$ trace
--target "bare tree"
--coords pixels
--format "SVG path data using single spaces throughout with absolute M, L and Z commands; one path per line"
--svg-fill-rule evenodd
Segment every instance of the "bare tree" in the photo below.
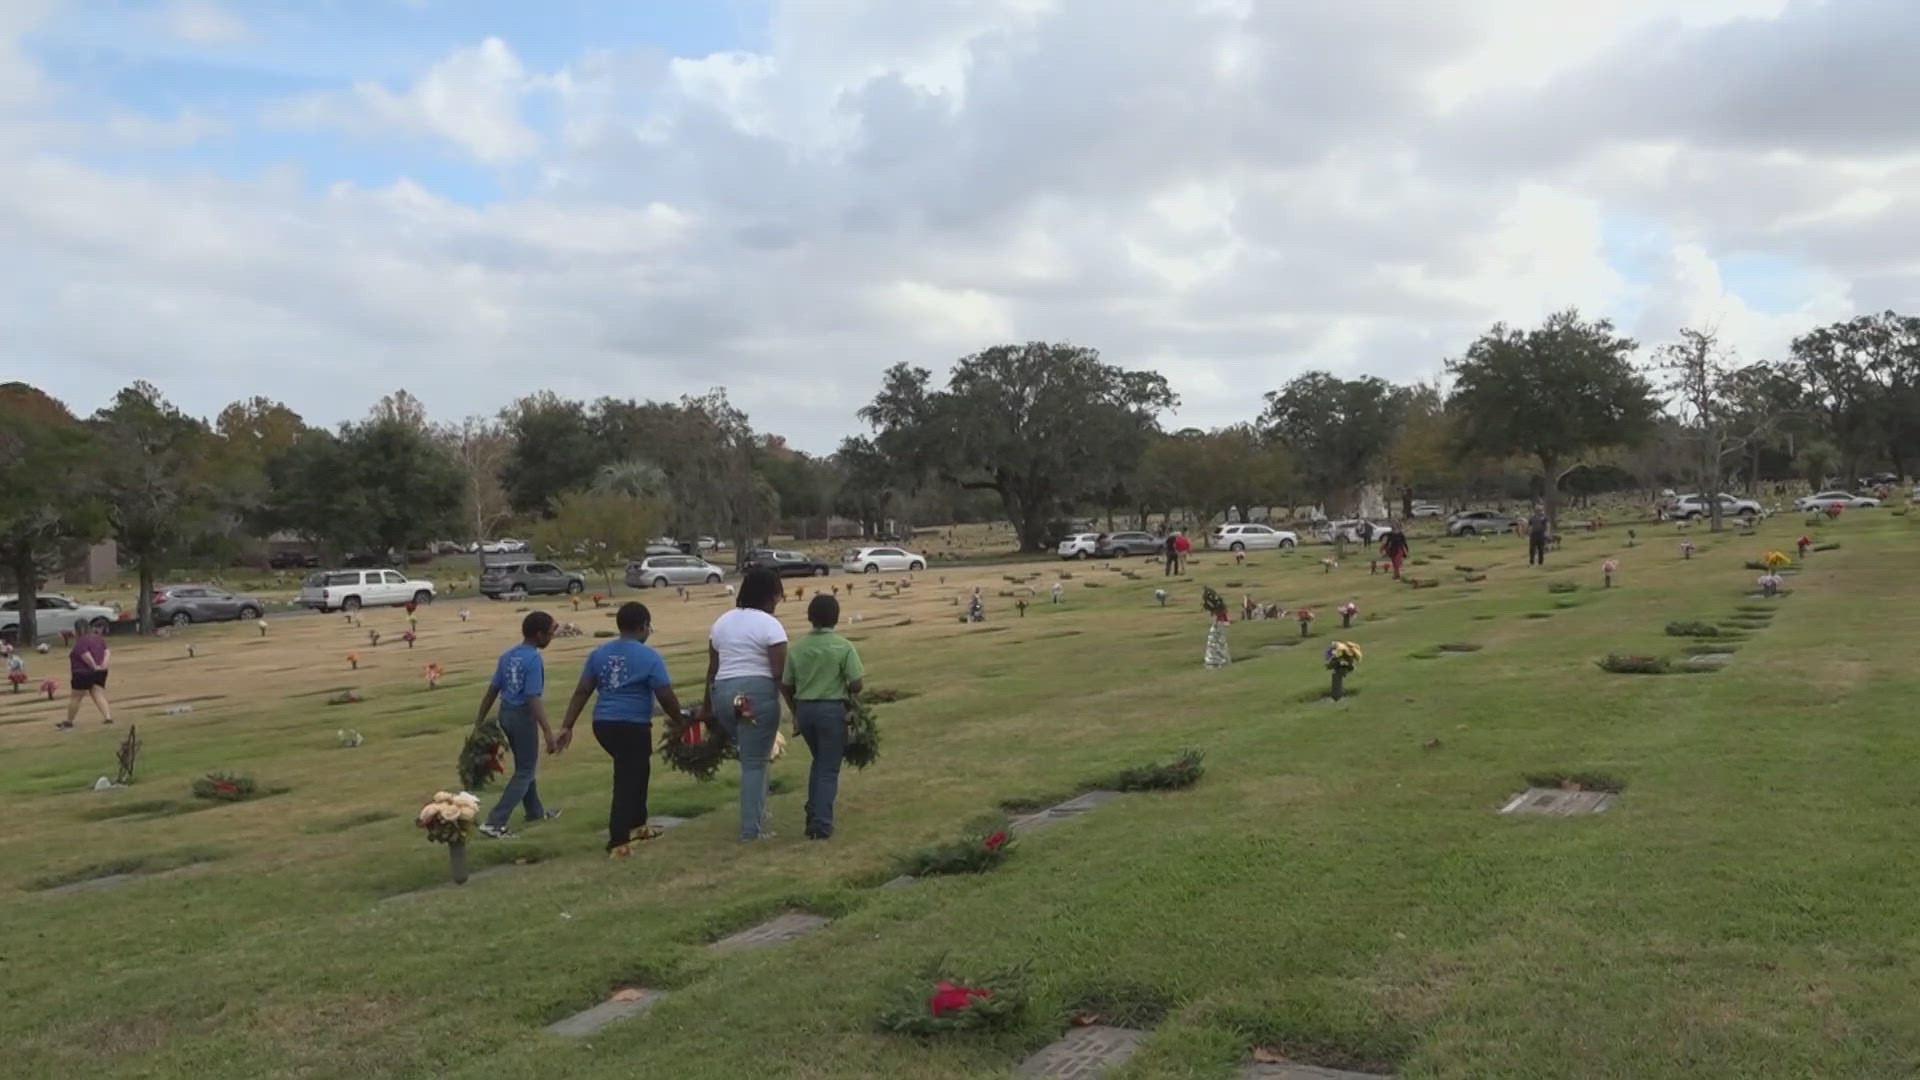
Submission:
M 512 515 L 499 473 L 512 451 L 512 438 L 504 425 L 498 419 L 476 416 L 467 418 L 458 425 L 447 425 L 441 429 L 440 435 L 454 451 L 464 477 L 465 513 L 473 528 L 473 540 L 485 540 Z
M 1732 365 L 1733 352 L 1720 343 L 1717 327 L 1703 329 L 1681 328 L 1679 341 L 1660 348 L 1657 367 L 1669 377 L 1662 387 L 1671 397 L 1670 406 L 1680 423 L 1684 441 L 1689 449 L 1689 465 L 1702 499 L 1706 501 L 1713 532 L 1723 529 L 1723 517 L 1720 496 L 1728 457 L 1740 455 L 1759 433 L 1746 425 L 1765 422 L 1741 415 L 1751 396 L 1745 392 L 1750 379 Z

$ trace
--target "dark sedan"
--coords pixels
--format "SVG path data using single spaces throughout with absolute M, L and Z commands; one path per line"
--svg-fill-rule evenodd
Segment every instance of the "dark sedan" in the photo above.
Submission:
M 774 570 L 781 578 L 794 577 L 827 576 L 831 570 L 831 564 L 798 552 L 767 549 L 760 549 L 750 552 L 746 565 L 749 569 L 761 568 Z
M 155 622 L 180 626 L 201 622 L 259 619 L 265 610 L 264 602 L 254 597 L 234 594 L 216 587 L 201 585 L 184 585 L 158 588 L 152 597 Z
M 1096 542 L 1095 558 L 1117 558 L 1133 556 L 1155 556 L 1164 553 L 1165 541 L 1145 532 L 1135 531 L 1125 531 L 1108 534 Z

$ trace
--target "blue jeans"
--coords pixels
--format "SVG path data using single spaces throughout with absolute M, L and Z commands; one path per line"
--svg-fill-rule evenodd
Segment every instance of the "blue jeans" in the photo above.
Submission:
M 499 710 L 499 719 L 514 761 L 514 768 L 498 802 L 489 814 L 486 823 L 497 828 L 504 828 L 515 806 L 524 803 L 525 818 L 529 821 L 539 820 L 546 815 L 538 795 L 535 777 L 541 743 L 539 727 L 527 706 L 510 706 L 502 704 Z
M 847 739 L 845 702 L 832 700 L 796 702 L 796 725 L 813 756 L 809 774 L 806 809 L 806 834 L 809 838 L 826 839 L 832 836 L 834 802 Z
M 775 681 L 767 676 L 716 680 L 712 694 L 713 714 L 736 746 L 740 763 L 740 836 L 742 840 L 758 840 L 767 823 L 768 768 L 775 739 L 780 729 L 780 701 Z M 735 712 L 734 698 L 744 694 L 751 703 L 753 720 L 743 722 Z

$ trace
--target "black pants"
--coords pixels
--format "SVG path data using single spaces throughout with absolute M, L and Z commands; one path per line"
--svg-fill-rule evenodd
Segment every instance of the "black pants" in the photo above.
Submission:
M 595 739 L 613 760 L 612 796 L 609 817 L 609 849 L 629 843 L 633 830 L 646 824 L 648 787 L 650 778 L 651 725 L 627 722 L 597 722 L 592 725 Z
M 1165 565 L 1164 576 L 1172 576 L 1177 573 L 1178 559 L 1177 553 L 1170 552 L 1165 555 Z
M 1529 565 L 1544 565 L 1544 558 L 1547 547 L 1547 537 L 1543 534 L 1529 534 Z

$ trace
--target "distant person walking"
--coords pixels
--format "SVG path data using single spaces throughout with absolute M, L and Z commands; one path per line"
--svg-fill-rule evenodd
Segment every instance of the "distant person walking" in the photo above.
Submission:
M 1549 520 L 1543 509 L 1536 509 L 1528 521 L 1528 551 L 1529 565 L 1543 566 L 1549 537 Z
M 113 722 L 106 690 L 111 653 L 101 632 L 95 631 L 86 620 L 76 621 L 74 630 L 75 640 L 70 653 L 70 694 L 66 719 L 56 724 L 59 729 L 73 729 L 82 699 L 90 699 L 101 714 L 103 724 L 110 726 Z
M 629 858 L 632 842 L 653 839 L 659 832 L 647 824 L 653 707 L 656 701 L 667 716 L 679 717 L 681 708 L 662 656 L 646 643 L 652 631 L 650 611 L 643 603 L 627 602 L 616 611 L 615 621 L 620 637 L 591 651 L 566 710 L 554 752 L 563 752 L 571 743 L 573 729 L 589 698 L 597 696 L 591 716 L 594 738 L 613 761 L 613 771 L 607 847 L 609 857 Z
M 710 631 L 706 692 L 700 715 L 717 719 L 736 746 L 741 768 L 740 839 L 746 842 L 770 837 L 767 803 L 768 768 L 780 725 L 780 685 L 787 661 L 788 635 L 774 613 L 783 597 L 783 584 L 771 570 L 753 568 L 744 575 L 736 597 L 736 608 L 720 616 Z
M 790 645 L 781 687 L 795 718 L 795 731 L 806 743 L 813 758 L 808 780 L 805 836 L 812 840 L 830 839 L 834 829 L 834 809 L 839 775 L 847 740 L 846 721 L 850 701 L 862 691 L 864 670 L 855 646 L 836 632 L 840 611 L 839 601 L 832 595 L 814 595 L 807 610 L 812 631 Z
M 1409 545 L 1401 523 L 1394 522 L 1389 524 L 1383 536 L 1381 548 L 1382 555 L 1390 562 L 1394 579 L 1400 579 L 1403 564 L 1409 553 Z
M 1176 573 L 1185 574 L 1189 555 L 1191 550 L 1191 542 L 1185 535 L 1183 530 L 1175 534 L 1175 549 L 1177 560 Z
M 1166 538 L 1164 545 L 1165 559 L 1165 567 L 1163 576 L 1175 576 L 1179 569 L 1178 535 L 1170 532 Z
M 559 817 L 559 812 L 545 809 L 537 793 L 536 774 L 541 747 L 554 754 L 558 747 L 543 706 L 545 677 L 542 651 L 553 641 L 556 620 L 547 612 L 534 611 L 522 619 L 522 641 L 501 654 L 479 709 L 477 720 L 484 720 L 497 700 L 500 707 L 499 720 L 514 761 L 514 769 L 497 803 L 479 829 L 482 835 L 494 838 L 508 838 L 507 822 L 516 806 L 524 806 L 524 819 L 530 823 Z

